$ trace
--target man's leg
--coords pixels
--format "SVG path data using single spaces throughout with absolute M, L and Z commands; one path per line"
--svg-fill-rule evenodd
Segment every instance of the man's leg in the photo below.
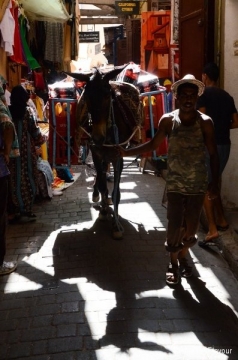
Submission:
M 220 195 L 215 199 L 213 200 L 216 213 L 216 227 L 220 227 L 226 229 L 224 228 L 228 228 L 229 225 L 228 224 L 224 214 L 224 211 Z
M 167 196 L 168 200 L 167 211 L 167 217 L 168 221 L 167 228 L 167 235 L 165 245 L 166 250 L 169 252 L 170 258 L 170 263 L 168 269 L 166 273 L 166 283 L 170 285 L 176 285 L 179 281 L 178 256 L 179 252 L 183 247 L 182 240 L 185 234 L 184 221 L 184 206 L 183 195 L 176 193 L 168 193 Z
M 208 224 L 208 232 L 205 238 L 205 241 L 210 241 L 219 237 L 219 236 L 216 225 L 215 212 L 214 206 L 215 204 L 214 200 L 209 200 L 207 193 L 205 196 L 203 207 L 204 205 L 204 209 L 206 216 Z
M 214 206 L 216 218 L 216 225 L 222 228 L 228 228 L 228 224 L 224 214 L 224 211 L 220 195 L 215 199 L 214 200 Z M 226 144 L 228 145 L 218 145 L 217 147 L 219 156 L 220 166 L 220 181 L 219 185 L 221 190 L 222 174 L 223 172 L 229 159 L 230 151 L 230 144 Z
M 204 194 L 199 195 L 188 195 L 184 197 L 185 211 L 184 215 L 184 219 L 186 227 L 186 229 L 183 240 L 183 245 L 184 245 L 183 249 L 179 252 L 178 257 L 180 268 L 181 275 L 185 277 L 190 277 L 192 274 L 192 267 L 188 263 L 187 255 L 191 247 L 197 242 L 196 235 L 198 229 L 200 217 L 204 200 Z
M 204 201 L 204 208 L 208 223 L 208 232 L 205 238 L 205 241 L 210 241 L 219 237 L 217 226 L 224 228 L 228 227 L 228 224 L 225 218 L 224 213 L 223 207 L 220 195 L 214 200 L 209 200 L 207 194 Z M 220 178 L 220 189 L 221 187 L 221 177 L 229 158 L 230 150 L 230 144 L 225 145 L 217 145 L 217 149 L 219 157 L 220 169 L 219 168 Z M 207 153 L 207 157 L 206 161 L 208 170 L 208 175 L 209 181 L 210 183 L 212 179 L 211 175 L 210 166 L 209 156 Z

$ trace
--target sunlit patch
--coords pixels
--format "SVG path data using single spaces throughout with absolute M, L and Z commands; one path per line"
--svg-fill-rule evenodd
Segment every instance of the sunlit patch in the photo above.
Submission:
M 135 189 L 137 186 L 138 185 L 134 182 L 124 182 L 120 184 L 120 188 L 123 189 L 127 189 L 127 190 L 131 189 Z

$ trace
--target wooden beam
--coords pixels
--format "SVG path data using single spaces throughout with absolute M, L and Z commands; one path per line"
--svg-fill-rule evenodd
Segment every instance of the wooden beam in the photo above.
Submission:
M 80 3 L 83 4 L 91 4 L 96 6 L 99 5 L 115 5 L 115 0 L 81 0 Z
M 102 16 L 115 15 L 115 10 L 87 10 L 83 10 L 83 9 L 80 11 L 80 15 L 83 16 Z
M 125 17 L 117 18 L 109 18 L 103 17 L 105 18 L 80 18 L 79 25 L 96 24 L 124 24 L 125 22 Z

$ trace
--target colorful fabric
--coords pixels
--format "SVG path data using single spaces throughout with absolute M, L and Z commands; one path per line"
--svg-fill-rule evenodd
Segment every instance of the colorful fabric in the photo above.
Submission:
M 0 82 L 1 90 L 0 94 L 2 95 L 2 92 L 4 95 L 4 89 L 3 91 L 2 86 L 4 83 L 5 85 L 7 81 L 5 79 L 1 74 L 0 77 Z
M 7 176 L 10 173 L 7 166 L 3 152 L 3 142 L 4 144 L 3 137 L 3 127 L 1 123 L 0 126 L 0 178 Z M 1 118 L 1 114 L 0 116 Z
M 23 55 L 23 48 L 21 39 L 20 32 L 18 17 L 18 12 L 19 8 L 16 6 L 17 7 L 12 7 L 11 10 L 12 15 L 15 21 L 14 41 L 13 49 L 14 51 L 13 55 L 10 58 L 10 60 L 22 65 L 26 65 L 26 62 Z
M 52 169 L 48 161 L 46 160 L 42 160 L 40 157 L 37 162 L 38 174 L 38 182 L 39 194 L 37 194 L 43 198 L 50 198 L 53 196 L 52 193 L 52 183 L 54 182 L 54 178 Z
M 32 70 L 38 68 L 40 68 L 40 66 L 36 59 L 32 56 L 31 52 L 26 39 L 27 26 L 27 22 L 26 18 L 22 15 L 20 15 L 19 20 L 20 31 L 21 39 L 23 47 L 25 57 L 28 65 Z
M 13 53 L 14 35 L 15 23 L 14 19 L 10 10 L 12 7 L 12 2 L 10 1 L 6 9 L 5 10 L 2 20 L 0 22 L 1 42 L 1 46 L 5 51 L 8 57 L 13 55 Z
M 13 143 L 11 148 L 10 157 L 15 156 L 19 156 L 19 145 L 17 136 L 16 131 L 14 125 L 12 121 L 10 112 L 7 106 L 0 100 L 0 123 L 1 129 L 0 129 L 2 136 L 1 134 L 0 145 L 0 150 L 4 148 L 3 137 L 4 128 L 8 127 L 12 127 L 14 131 L 15 135 Z M 3 153 L 0 157 L 1 157 L 0 162 L 0 168 L 1 166 L 0 173 L 4 176 L 9 173 L 5 161 Z
M 13 117 L 14 122 L 18 136 L 20 147 L 20 152 L 21 156 L 18 158 L 11 158 L 9 165 L 11 176 L 11 186 L 12 190 L 11 205 L 10 213 L 25 212 L 31 212 L 33 203 L 37 192 L 37 179 L 38 175 L 37 162 L 38 156 L 37 156 L 35 147 L 43 144 L 46 139 L 41 133 L 41 129 L 37 126 L 35 117 L 30 107 L 26 106 L 24 117 L 20 118 Z

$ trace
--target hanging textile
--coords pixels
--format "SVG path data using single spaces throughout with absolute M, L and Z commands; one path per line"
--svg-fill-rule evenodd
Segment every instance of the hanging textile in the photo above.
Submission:
M 0 23 L 1 41 L 1 47 L 4 48 L 4 49 L 8 56 L 12 56 L 13 54 L 14 34 L 15 27 L 15 23 L 14 19 L 10 10 L 12 8 L 12 4 L 11 1 L 10 1 L 6 9 L 2 19 Z
M 14 36 L 13 55 L 9 57 L 12 61 L 22 65 L 26 65 L 26 61 L 25 61 L 23 53 L 23 49 L 21 39 L 19 26 L 18 17 L 19 12 L 19 8 L 18 6 L 14 6 L 11 8 L 11 12 L 14 19 L 15 25 Z
M 19 17 L 19 23 L 21 39 L 23 45 L 24 53 L 28 65 L 30 69 L 33 69 L 40 68 L 40 66 L 36 59 L 32 56 L 31 52 L 26 39 L 27 29 L 27 19 L 21 14 Z
M 22 5 L 26 12 L 28 17 L 33 20 L 44 21 L 57 22 L 61 22 L 63 23 L 69 19 L 69 15 L 66 9 L 64 4 L 65 0 L 41 0 L 43 1 L 37 0 L 21 0 Z
M 58 63 L 62 63 L 63 57 L 63 24 L 59 23 L 55 23 L 45 22 L 46 43 L 45 46 L 45 54 L 44 58 L 49 61 Z
M 30 29 L 28 38 L 28 42 L 32 55 L 37 59 L 40 64 L 42 64 L 44 60 L 45 46 L 45 42 L 46 38 L 44 22 L 42 21 L 30 21 Z

